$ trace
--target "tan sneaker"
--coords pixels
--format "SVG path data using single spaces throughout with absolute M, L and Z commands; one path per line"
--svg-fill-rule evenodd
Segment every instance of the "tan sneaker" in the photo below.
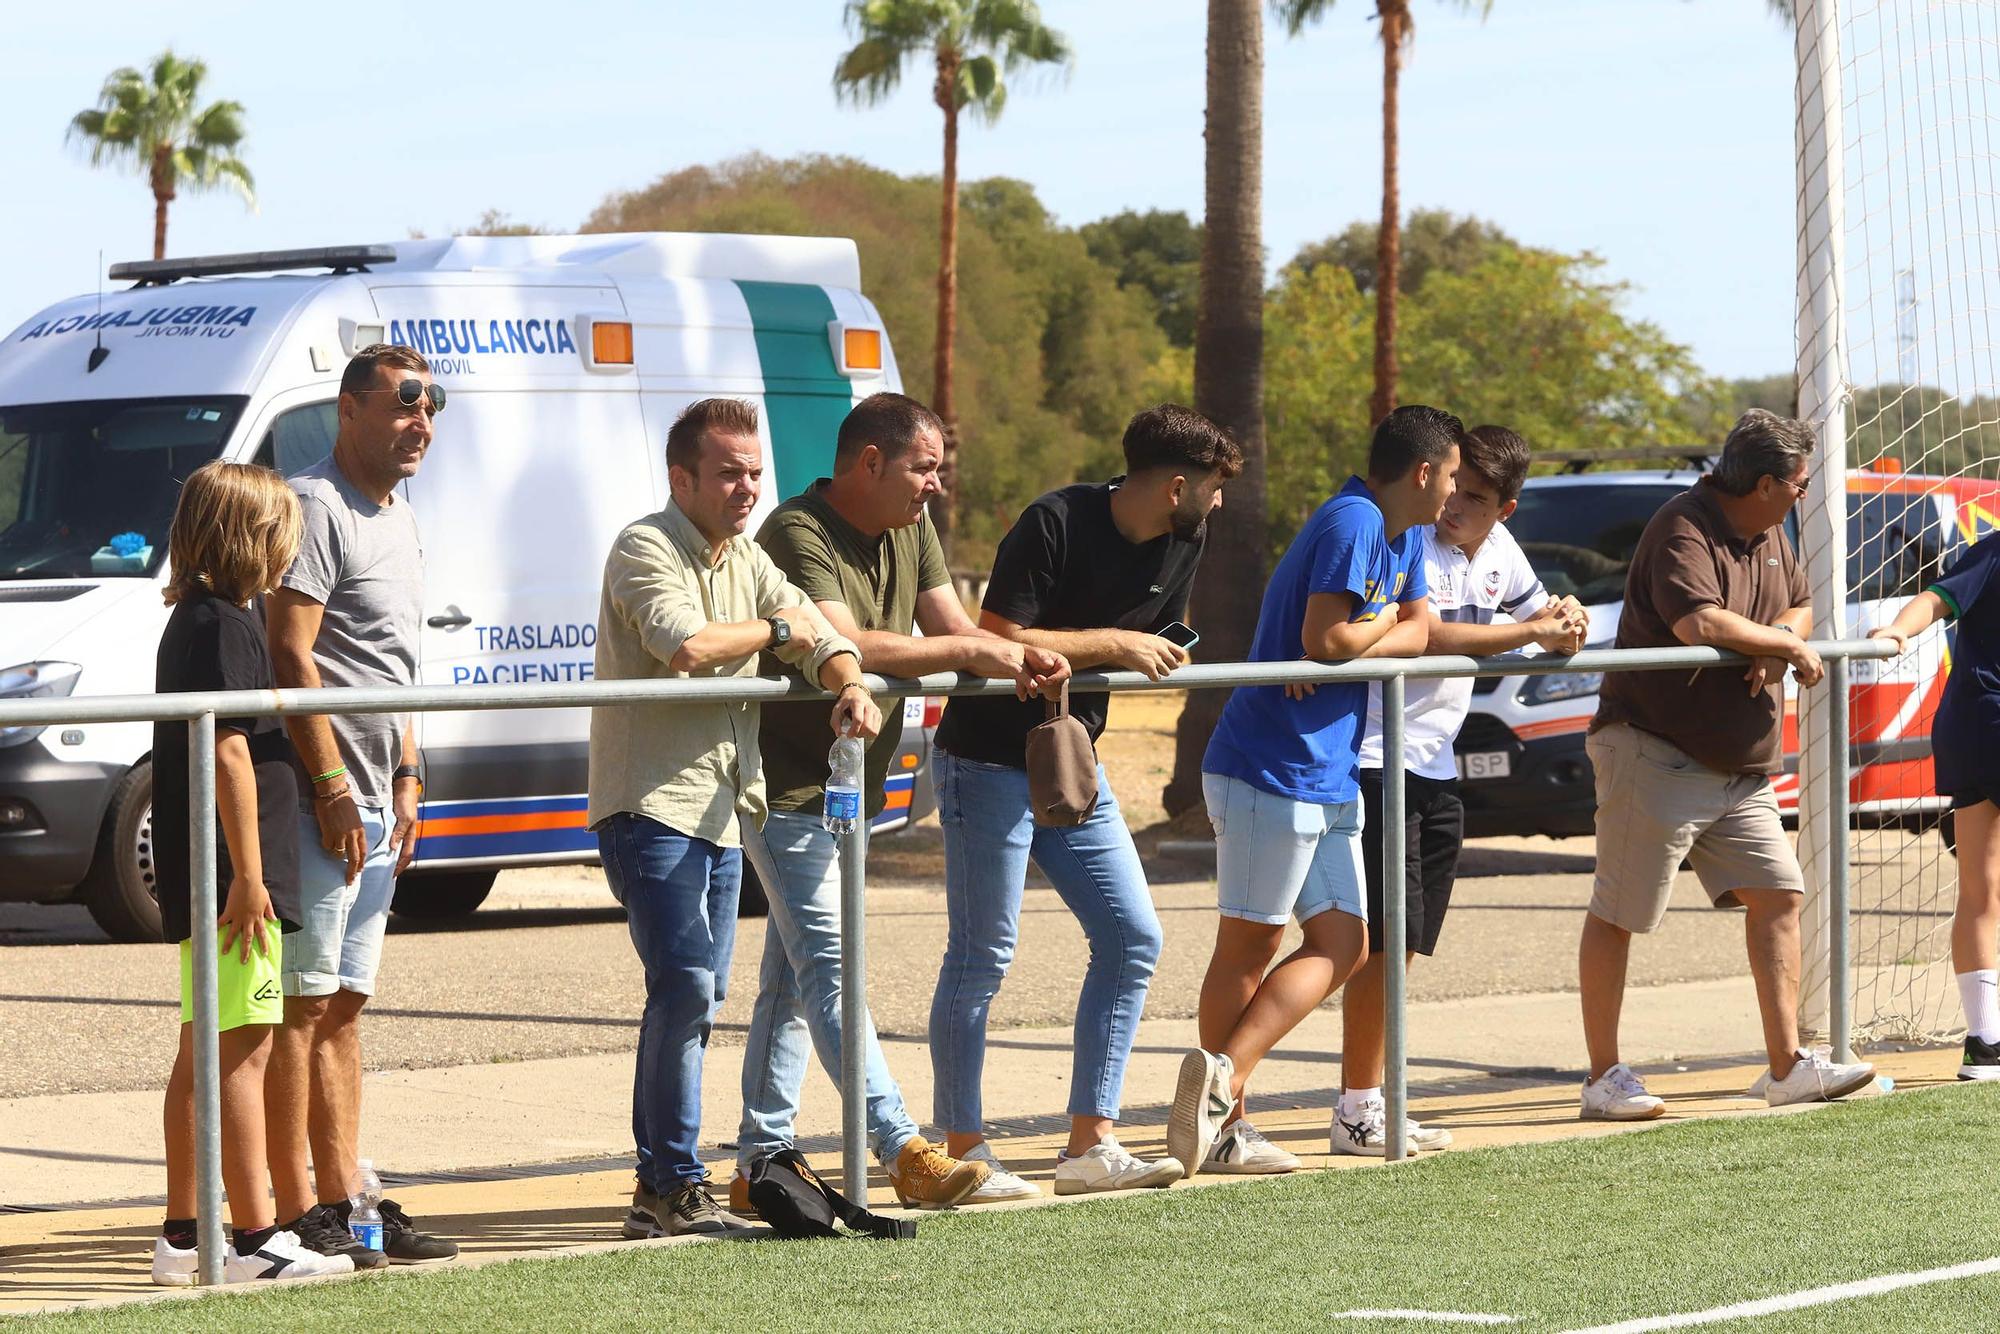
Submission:
M 749 1183 L 746 1176 L 739 1170 L 729 1181 L 727 1190 L 728 1206 L 730 1212 L 745 1218 L 757 1218 L 758 1214 L 749 1196 Z
M 915 1137 L 906 1144 L 887 1173 L 898 1199 L 905 1207 L 946 1208 L 960 1203 L 987 1181 L 992 1169 L 986 1162 L 956 1160 L 921 1137 Z

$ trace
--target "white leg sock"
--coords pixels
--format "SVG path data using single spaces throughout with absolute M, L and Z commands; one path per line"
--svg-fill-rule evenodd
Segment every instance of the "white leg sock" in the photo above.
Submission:
M 1339 1108 L 1341 1116 L 1350 1118 L 1358 1113 L 1364 1104 L 1370 1100 L 1380 1100 L 1382 1096 L 1381 1089 L 1377 1088 L 1350 1088 L 1343 1091 L 1340 1101 Z
M 1984 969 L 1958 974 L 1957 979 L 1969 1033 L 1983 1042 L 2000 1041 L 2000 970 Z

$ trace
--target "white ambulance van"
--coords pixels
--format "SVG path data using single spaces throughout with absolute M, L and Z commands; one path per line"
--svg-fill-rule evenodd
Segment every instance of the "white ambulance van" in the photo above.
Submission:
M 36 314 L 0 341 L 0 698 L 138 694 L 152 691 L 168 528 L 182 478 L 211 458 L 261 462 L 289 474 L 331 451 L 339 375 L 354 349 L 387 340 L 424 352 L 450 397 L 422 472 L 404 488 L 424 536 L 427 593 L 419 678 L 426 685 L 572 682 L 591 679 L 602 559 L 618 529 L 667 502 L 664 434 L 682 408 L 707 395 L 736 395 L 759 405 L 768 469 L 758 515 L 829 471 L 837 424 L 857 399 L 901 384 L 877 308 L 861 292 L 857 250 L 848 240 L 683 233 L 442 239 L 114 265 L 125 290 L 66 301 Z M 397 911 L 440 916 L 477 907 L 501 867 L 595 861 L 595 841 L 584 826 L 588 714 L 581 709 L 417 714 L 428 779 L 416 862 L 397 889 Z M 150 830 L 150 724 L 0 729 L 0 900 L 83 903 L 115 938 L 157 937 Z M 929 807 L 924 759 L 937 702 L 911 701 L 878 829 L 897 828 Z

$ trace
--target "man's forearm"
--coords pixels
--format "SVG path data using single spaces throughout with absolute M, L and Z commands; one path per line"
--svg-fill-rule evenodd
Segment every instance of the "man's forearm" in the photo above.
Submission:
M 1471 656 L 1493 656 L 1518 650 L 1536 642 L 1535 626 L 1528 622 L 1512 622 L 1485 624 L 1440 621 L 1431 627 L 1428 651 L 1432 653 Z
M 1804 636 L 1771 626 L 1761 625 L 1741 615 L 1716 607 L 1707 607 L 1686 617 L 1674 627 L 1677 635 L 1686 643 L 1737 652 L 1747 656 L 1788 657 Z M 1810 612 L 1806 627 L 1810 628 Z
M 330 719 L 327 715 L 291 715 L 284 719 L 286 730 L 308 776 L 329 772 L 343 763 Z M 309 654 L 301 655 L 282 651 L 273 655 L 274 676 L 280 688 L 315 689 L 322 684 L 316 663 Z
M 1012 637 L 1016 642 L 1060 654 L 1069 661 L 1073 669 L 1082 670 L 1115 661 L 1118 651 L 1116 632 L 1107 630 L 1060 630 L 1023 628 Z
M 762 650 L 771 643 L 771 628 L 765 620 L 739 622 L 710 622 L 685 640 L 667 664 L 676 671 L 691 672 L 721 663 L 741 660 Z
M 1399 620 L 1385 634 L 1359 656 L 1365 658 L 1422 656 L 1428 649 L 1429 641 L 1428 626 L 1425 619 Z
M 908 636 L 886 631 L 861 631 L 849 636 L 857 645 L 868 670 L 890 676 L 912 677 L 934 672 L 963 670 L 977 648 L 977 639 L 1002 640 L 1002 636 L 984 632 L 961 635 L 931 636 Z
M 821 665 L 818 676 L 821 687 L 831 692 L 837 692 L 849 684 L 863 684 L 862 667 L 854 654 L 843 651 L 832 655 Z

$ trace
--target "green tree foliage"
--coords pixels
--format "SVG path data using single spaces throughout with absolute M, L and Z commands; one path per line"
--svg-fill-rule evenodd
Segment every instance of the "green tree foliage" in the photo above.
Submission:
M 97 107 L 78 112 L 69 123 L 69 139 L 85 146 L 92 166 L 114 164 L 146 177 L 155 202 L 154 259 L 164 259 L 169 207 L 182 189 L 201 191 L 223 188 L 235 191 L 254 209 L 254 177 L 238 153 L 245 136 L 244 109 L 240 103 L 227 100 L 200 105 L 201 88 L 208 72 L 204 61 L 181 59 L 170 50 L 159 55 L 145 72 L 128 66 L 114 71 L 102 86 Z
M 1120 289 L 1113 272 L 1093 259 L 1078 232 L 1058 226 L 1025 183 L 990 179 L 964 187 L 958 268 L 964 298 L 958 336 L 960 413 L 968 425 L 960 470 L 959 535 L 954 565 L 983 569 L 998 539 L 1030 499 L 1055 485 L 1116 472 L 1123 426 L 1131 413 L 1155 400 L 1173 372 L 1146 293 Z M 780 161 L 754 156 L 673 172 L 641 190 L 609 198 L 584 224 L 585 231 L 684 230 L 852 237 L 858 246 L 866 291 L 883 314 L 906 387 L 921 397 L 931 382 L 939 188 L 937 178 L 904 178 L 850 159 L 815 157 Z
M 1628 320 L 1620 310 L 1625 287 L 1600 277 L 1601 261 L 1588 254 L 1569 256 L 1506 245 L 1462 273 L 1436 267 L 1404 301 L 1402 400 L 1442 405 L 1471 424 L 1493 422 L 1511 426 L 1538 448 L 1635 447 L 1720 437 L 1728 422 L 1715 410 L 1717 396 L 1688 353 L 1648 322 Z M 1370 306 L 1344 264 L 1324 263 L 1308 270 L 1289 269 L 1267 315 L 1267 368 L 1273 545 L 1281 548 L 1305 517 L 1350 474 L 1365 467 L 1372 335 Z
M 1185 212 L 1174 210 L 1125 211 L 1079 228 L 1091 256 L 1114 270 L 1121 287 L 1142 289 L 1153 303 L 1159 325 L 1173 347 L 1192 348 L 1196 321 L 1202 230 Z
M 1403 225 L 1400 242 L 1399 291 L 1405 295 L 1415 292 L 1434 269 L 1465 274 L 1497 250 L 1516 247 L 1515 241 L 1495 225 L 1477 218 L 1434 209 L 1413 211 Z M 1328 262 L 1348 269 L 1362 294 L 1373 295 L 1378 264 L 1379 227 L 1375 222 L 1357 221 L 1333 236 L 1303 246 L 1286 267 L 1308 272 Z
M 2000 476 L 2000 399 L 1959 397 L 1934 386 L 1885 384 L 1856 391 L 1848 410 L 1848 459 L 1851 466 L 1862 467 L 1887 458 L 1907 472 L 1949 476 L 1961 475 Z

